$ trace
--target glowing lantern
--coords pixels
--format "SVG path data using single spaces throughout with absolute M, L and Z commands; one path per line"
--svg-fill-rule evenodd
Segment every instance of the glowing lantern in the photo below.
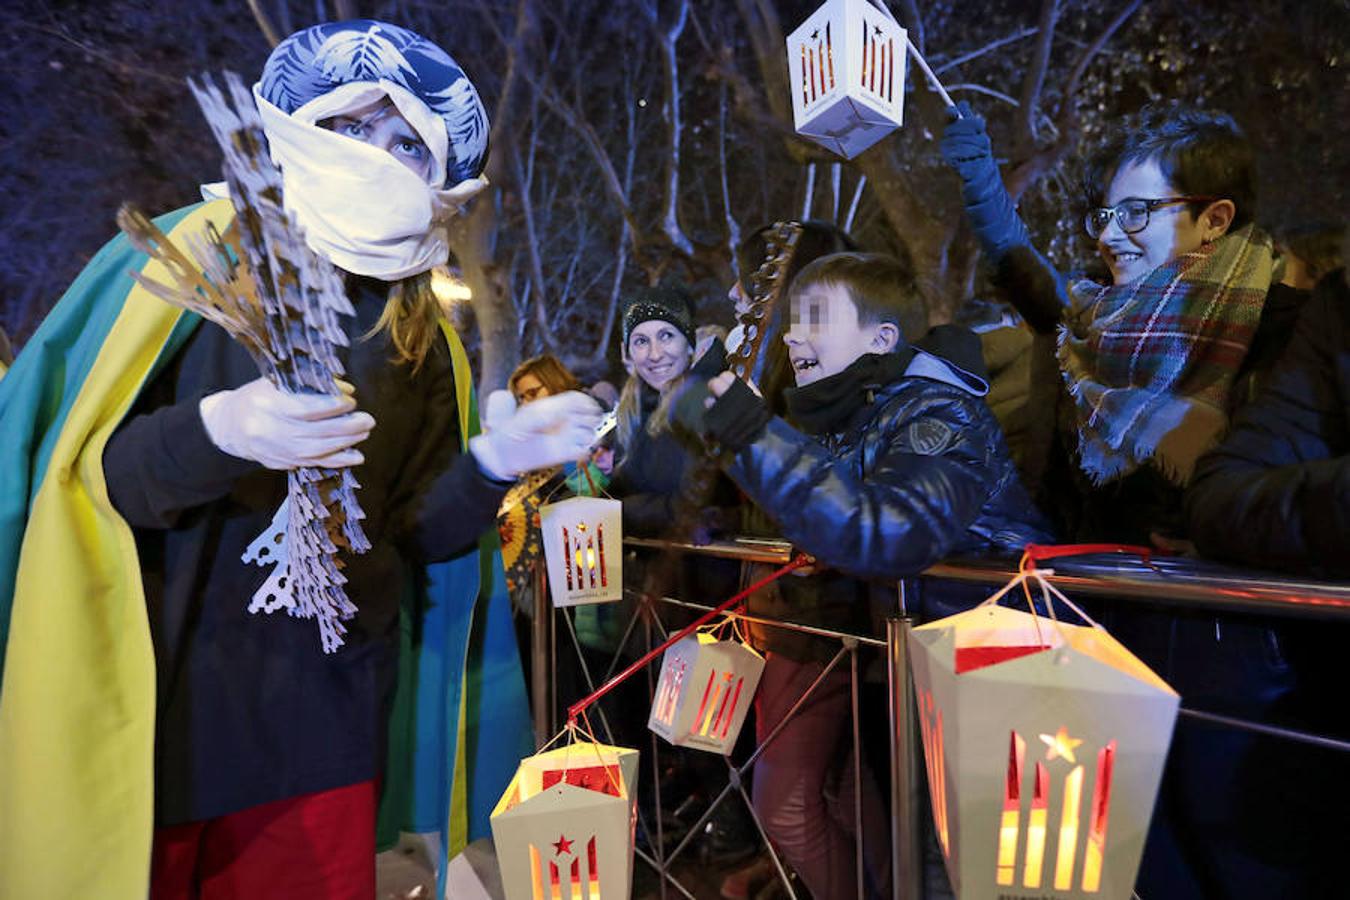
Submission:
M 619 501 L 592 497 L 577 497 L 541 507 L 540 513 L 543 547 L 547 565 L 552 599 L 555 607 L 615 601 L 622 595 L 622 540 L 621 505 Z
M 506 900 L 619 900 L 630 896 L 636 817 L 637 750 L 581 741 L 524 758 L 490 819 Z
M 1076 626 L 993 605 L 998 597 L 1024 580 L 1040 584 L 1047 603 L 1054 597 L 1069 602 L 1032 570 L 980 607 L 913 629 L 910 646 L 935 827 L 952 885 L 963 900 L 1009 896 L 1130 897 L 1179 704 L 1177 693 L 1099 626 Z
M 718 640 L 711 632 L 699 631 L 672 645 L 665 651 L 648 724 L 648 728 L 674 745 L 693 747 L 723 754 L 729 753 L 735 744 L 764 668 L 764 659 L 740 640 Z
M 900 126 L 903 120 L 907 39 L 905 30 L 866 0 L 828 0 L 787 38 L 790 92 L 793 98 L 795 131 L 850 160 Z

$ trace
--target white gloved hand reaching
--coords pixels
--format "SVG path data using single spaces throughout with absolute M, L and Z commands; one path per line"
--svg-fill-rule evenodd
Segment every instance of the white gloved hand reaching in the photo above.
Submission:
M 596 429 L 602 418 L 602 409 L 594 399 L 578 391 L 571 391 L 537 400 L 517 408 L 509 391 L 499 390 L 490 394 L 485 405 L 484 432 L 470 440 L 470 450 L 485 473 L 501 481 L 513 480 L 522 473 L 579 459 L 585 455 L 594 441 Z
M 344 392 L 338 395 L 292 394 L 282 391 L 265 378 L 258 378 L 237 388 L 208 395 L 200 401 L 199 411 L 208 436 L 219 449 L 233 456 L 256 461 L 271 469 L 284 470 L 305 467 L 336 468 L 361 464 L 365 457 L 354 447 L 369 435 L 376 422 L 369 414 L 357 411 L 350 384 L 337 382 Z

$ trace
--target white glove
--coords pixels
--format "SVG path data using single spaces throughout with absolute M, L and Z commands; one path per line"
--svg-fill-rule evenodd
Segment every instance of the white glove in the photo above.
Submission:
M 350 385 L 338 382 L 344 393 L 338 395 L 290 394 L 275 387 L 268 379 L 261 377 L 238 388 L 208 395 L 200 401 L 199 411 L 208 436 L 219 449 L 233 456 L 254 460 L 271 469 L 283 470 L 309 466 L 336 468 L 360 464 L 365 457 L 353 447 L 368 436 L 375 423 L 369 413 L 357 412 Z
M 602 417 L 602 409 L 594 399 L 578 391 L 571 391 L 537 400 L 518 408 L 508 391 L 498 390 L 489 395 L 485 406 L 484 433 L 470 439 L 470 450 L 486 474 L 502 481 L 515 479 L 521 473 L 579 459 L 587 453 L 595 438 L 595 431 Z

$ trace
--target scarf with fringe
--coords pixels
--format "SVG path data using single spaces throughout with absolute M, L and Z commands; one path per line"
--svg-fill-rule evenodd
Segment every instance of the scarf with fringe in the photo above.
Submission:
M 1094 483 L 1102 484 L 1127 475 L 1149 463 L 1179 487 L 1188 483 L 1197 458 L 1217 441 L 1227 426 L 1226 401 L 1256 330 L 1272 278 L 1273 256 L 1271 239 L 1254 225 L 1250 225 L 1162 265 L 1135 283 L 1102 288 L 1086 303 L 1082 325 L 1060 325 L 1057 356 L 1073 402 L 1081 467 Z

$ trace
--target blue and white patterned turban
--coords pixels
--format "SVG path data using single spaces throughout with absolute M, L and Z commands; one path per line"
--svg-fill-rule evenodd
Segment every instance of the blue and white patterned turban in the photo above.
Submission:
M 259 89 L 264 98 L 287 114 L 347 83 L 388 81 L 403 87 L 425 103 L 430 110 L 444 122 L 450 146 L 446 183 L 453 184 L 480 175 L 485 164 L 488 146 L 488 118 L 475 87 L 454 60 L 439 47 L 410 30 L 374 20 L 353 20 L 313 26 L 289 36 L 275 48 L 264 66 Z

